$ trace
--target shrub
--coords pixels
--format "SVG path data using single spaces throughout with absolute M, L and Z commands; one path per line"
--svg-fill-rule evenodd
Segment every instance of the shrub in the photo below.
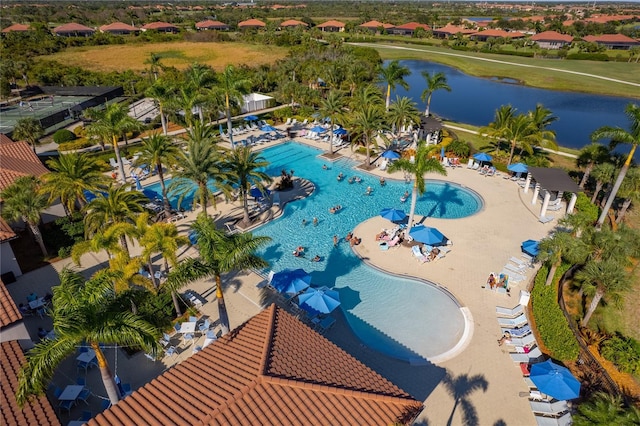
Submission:
M 609 61 L 609 56 L 603 53 L 573 53 L 567 55 L 567 59 L 574 60 L 583 60 L 604 61 Z
M 588 196 L 581 192 L 582 193 L 578 193 L 578 194 L 575 206 L 576 210 L 588 217 L 594 222 L 596 221 L 599 215 L 599 207 L 591 202 Z
M 614 363 L 620 371 L 636 375 L 640 375 L 640 342 L 628 337 L 618 334 L 617 334 L 602 343 L 600 352 L 604 358 Z
M 55 143 L 60 144 L 67 142 L 72 141 L 76 139 L 76 134 L 69 130 L 65 129 L 61 129 L 57 131 L 53 134 L 53 139 Z
M 572 361 L 578 358 L 579 352 L 579 348 L 578 343 L 572 331 L 569 327 L 567 320 L 557 302 L 558 298 L 557 285 L 546 286 L 545 284 L 548 268 L 543 265 L 536 276 L 533 289 L 531 295 L 533 314 L 541 339 L 544 344 L 549 350 L 552 357 L 563 361 Z M 562 264 L 557 270 L 554 279 L 554 284 L 569 268 L 570 264 Z
M 59 144 L 58 150 L 61 151 L 68 151 L 80 149 L 88 147 L 92 145 L 91 141 L 85 138 L 80 138 L 71 142 L 67 142 Z
M 468 158 L 470 152 L 470 148 L 467 142 L 460 140 L 455 140 L 449 144 L 446 148 L 447 151 L 452 153 L 461 158 Z

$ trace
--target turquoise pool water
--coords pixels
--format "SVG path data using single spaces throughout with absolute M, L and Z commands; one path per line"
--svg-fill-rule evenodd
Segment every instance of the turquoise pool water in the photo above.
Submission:
M 341 307 L 353 331 L 366 345 L 386 354 L 400 359 L 430 358 L 446 352 L 457 344 L 464 330 L 464 318 L 455 300 L 436 286 L 425 282 L 385 274 L 367 265 L 354 255 L 348 244 L 342 240 L 337 248 L 333 248 L 333 235 L 343 237 L 359 223 L 379 214 L 380 210 L 389 207 L 404 209 L 408 213 L 410 202 L 403 203 L 399 200 L 404 192 L 412 189 L 409 183 L 387 180 L 387 186 L 381 187 L 377 178 L 355 170 L 356 163 L 346 158 L 331 163 L 317 157 L 322 151 L 292 142 L 268 148 L 262 153 L 270 164 L 266 172 L 275 177 L 283 170 L 294 170 L 295 175 L 312 181 L 317 188 L 310 197 L 288 203 L 285 207 L 283 216 L 258 228 L 254 233 L 271 237 L 273 242 L 260 253 L 271 265 L 270 269 L 277 271 L 287 268 L 303 268 L 311 273 L 313 285 L 326 285 L 339 291 L 342 303 Z M 427 184 L 427 191 L 418 201 L 415 213 L 432 217 L 454 219 L 472 215 L 482 208 L 482 199 L 471 191 L 449 182 L 429 180 Z M 346 177 L 359 175 L 363 182 L 350 184 L 345 180 L 338 182 L 336 177 L 341 171 Z M 306 248 L 307 259 L 292 257 L 292 252 L 299 244 Z M 327 209 L 338 204 L 343 207 L 337 214 L 330 214 Z M 320 262 L 309 262 L 316 253 L 324 259 Z M 367 185 L 374 189 L 372 196 L 364 195 Z M 318 217 L 318 226 L 312 225 L 313 217 Z M 301 225 L 304 218 L 308 225 Z M 323 164 L 329 167 L 323 171 Z

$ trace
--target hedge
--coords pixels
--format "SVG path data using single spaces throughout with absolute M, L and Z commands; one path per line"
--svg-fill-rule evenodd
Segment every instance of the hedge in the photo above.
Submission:
M 531 295 L 533 314 L 541 339 L 544 344 L 549 350 L 552 357 L 561 361 L 571 361 L 576 360 L 579 354 L 579 345 L 558 303 L 558 293 L 556 284 L 561 276 L 569 269 L 570 265 L 566 264 L 562 264 L 557 270 L 552 285 L 546 286 L 545 283 L 548 271 L 546 266 L 541 267 L 535 278 L 534 285 Z
M 67 129 L 61 129 L 59 130 L 58 130 L 54 133 L 53 138 L 54 142 L 58 144 L 63 144 L 63 143 L 75 140 L 77 138 L 76 134 L 71 131 Z
M 85 138 L 80 138 L 70 142 L 60 143 L 58 147 L 58 151 L 68 151 L 80 149 L 92 146 L 93 143 L 89 140 Z
M 576 60 L 583 60 L 604 61 L 608 61 L 610 60 L 609 56 L 603 53 L 573 53 L 567 55 L 567 59 Z

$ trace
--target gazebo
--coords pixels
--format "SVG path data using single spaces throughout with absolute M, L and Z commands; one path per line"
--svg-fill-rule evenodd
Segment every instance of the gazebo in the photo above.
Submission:
M 544 191 L 544 196 L 541 210 L 539 220 L 544 223 L 552 220 L 546 214 L 550 204 L 552 191 L 557 193 L 555 198 L 558 202 L 558 205 L 565 191 L 573 193 L 566 209 L 566 214 L 572 213 L 577 199 L 577 193 L 582 191 L 578 185 L 570 177 L 565 170 L 554 168 L 529 167 L 527 177 L 524 188 L 524 193 L 527 193 L 532 179 L 536 182 L 533 193 L 531 204 L 535 206 L 541 190 Z
M 439 143 L 440 135 L 441 131 L 443 127 L 442 123 L 437 118 L 431 117 L 422 116 L 418 133 L 418 138 L 426 140 L 427 144 L 435 144 Z

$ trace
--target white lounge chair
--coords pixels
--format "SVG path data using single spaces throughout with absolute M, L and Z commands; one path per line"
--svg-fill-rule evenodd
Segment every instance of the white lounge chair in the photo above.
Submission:
M 568 412 L 559 417 L 549 417 L 538 415 L 534 415 L 538 426 L 568 426 L 572 424 L 572 420 L 570 412 Z
M 536 362 L 541 356 L 542 358 L 542 353 L 536 345 L 529 353 L 510 353 L 512 360 L 517 363 L 527 363 Z
M 519 267 L 523 268 L 529 266 L 525 262 L 521 260 L 516 257 L 512 256 L 513 257 L 510 257 L 509 261 L 513 263 Z
M 524 313 L 524 309 L 522 305 L 518 305 L 513 308 L 507 308 L 499 306 L 496 306 L 496 314 L 501 316 L 510 318 L 514 318 Z
M 530 334 L 531 334 L 531 330 L 530 326 L 527 324 L 520 328 L 501 328 L 502 333 L 509 333 L 512 337 L 521 338 Z
M 551 414 L 557 415 L 565 412 L 569 410 L 567 402 L 563 400 L 551 402 L 543 401 L 530 401 L 531 408 L 534 413 Z
M 504 265 L 504 269 L 505 269 L 512 272 L 512 273 L 516 273 L 521 274 L 521 275 L 526 274 L 526 267 L 521 267 L 507 263 L 507 264 Z
M 509 270 L 508 269 L 504 269 L 499 273 L 510 276 L 509 277 L 510 283 L 514 283 L 513 282 L 517 283 L 526 280 L 526 276 L 520 274 Z
M 510 339 L 510 343 L 505 343 L 506 345 L 511 346 L 518 346 L 522 347 L 531 345 L 537 343 L 533 334 L 527 334 L 527 335 L 521 338 L 513 337 Z
M 515 328 L 527 324 L 527 320 L 526 315 L 523 313 L 518 316 L 519 317 L 513 318 L 498 318 L 498 323 L 499 323 L 501 327 L 511 327 Z
M 424 263 L 428 261 L 428 257 L 423 255 L 418 244 L 414 246 L 412 246 L 412 253 L 415 258 L 422 263 Z

